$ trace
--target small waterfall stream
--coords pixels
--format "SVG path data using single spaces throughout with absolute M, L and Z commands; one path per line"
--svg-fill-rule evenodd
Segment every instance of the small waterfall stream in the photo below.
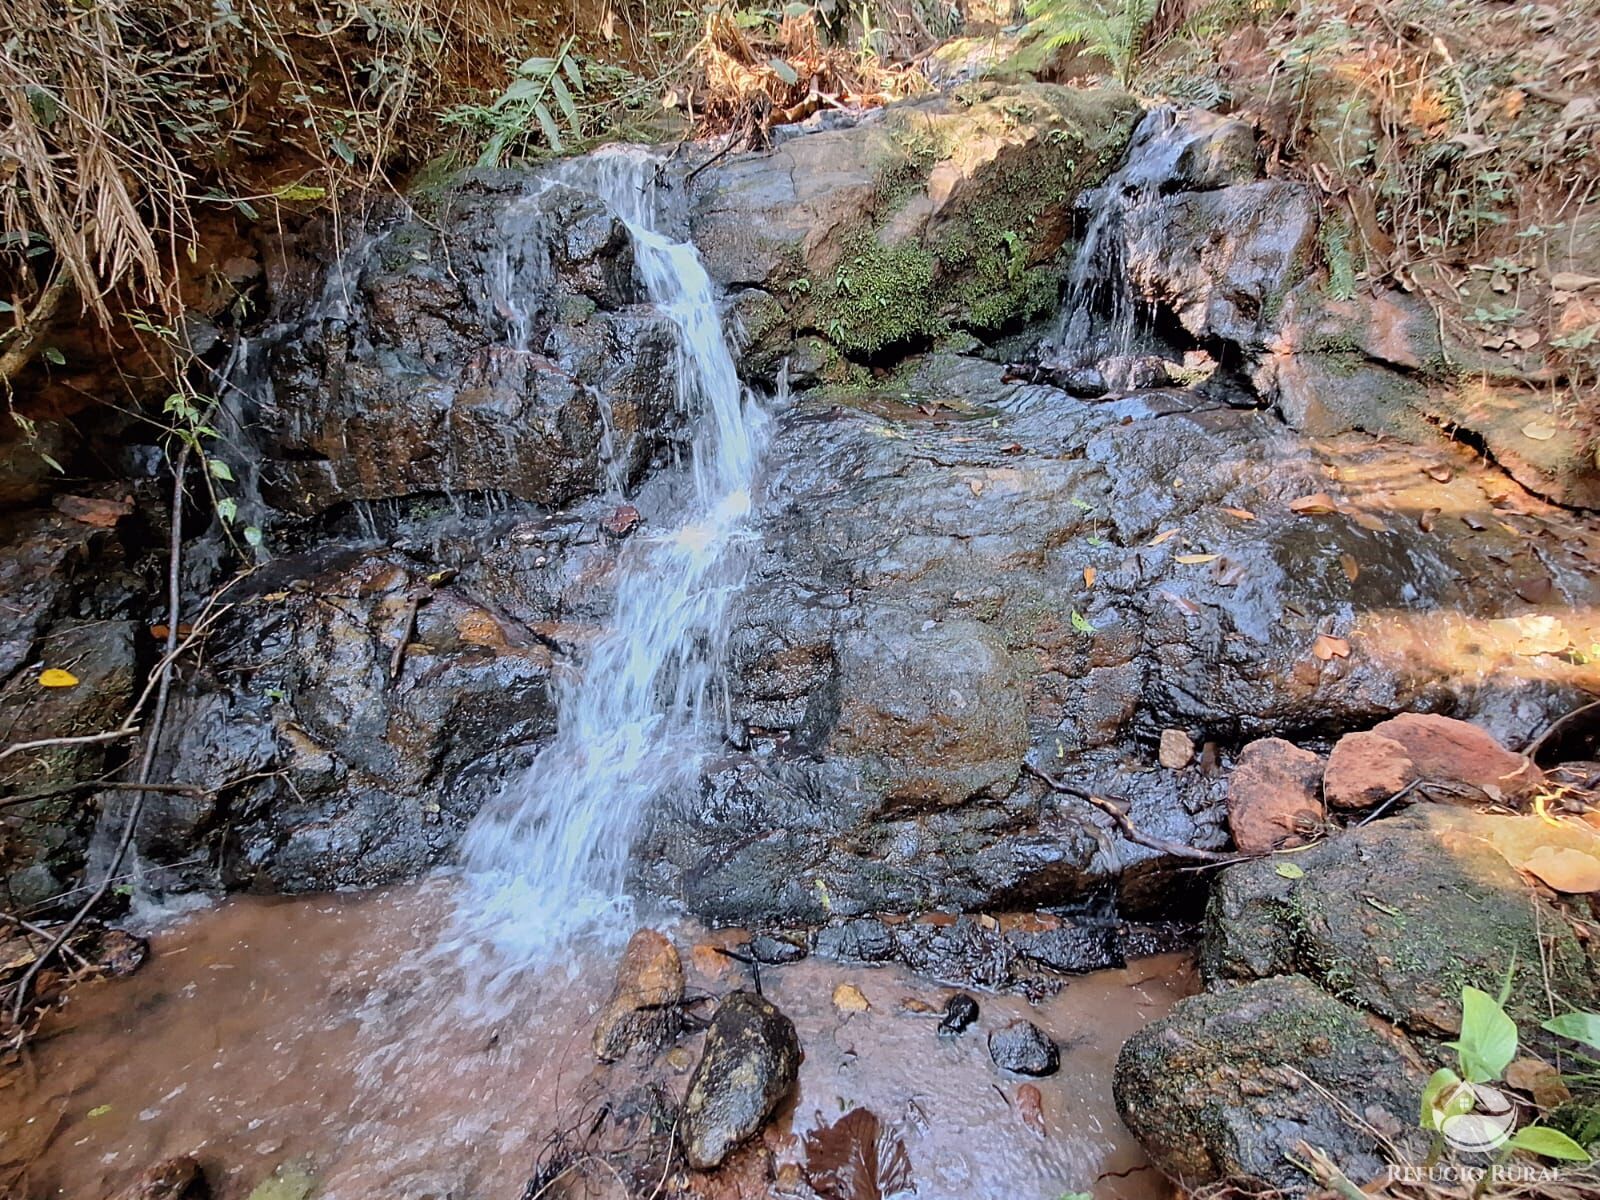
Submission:
M 630 845 L 638 819 L 652 800 L 695 781 L 714 721 L 729 602 L 742 584 L 747 562 L 742 551 L 769 419 L 740 380 L 718 316 L 714 288 L 693 244 L 669 237 L 655 158 L 620 148 L 561 166 L 549 179 L 595 193 L 626 223 L 634 242 L 636 272 L 649 298 L 676 328 L 678 404 L 692 431 L 689 467 L 675 489 L 674 510 L 660 513 L 626 545 L 617 562 L 615 610 L 610 624 L 590 646 L 581 671 L 561 673 L 555 685 L 558 733 L 530 767 L 486 803 L 462 842 L 466 884 L 458 920 L 458 937 L 497 952 L 490 972 L 544 961 L 574 939 L 625 932 L 631 906 L 624 889 Z

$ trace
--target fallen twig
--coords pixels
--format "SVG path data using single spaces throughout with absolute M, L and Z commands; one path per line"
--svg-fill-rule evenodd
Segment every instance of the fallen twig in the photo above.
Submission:
M 1149 835 L 1140 830 L 1121 808 L 1111 800 L 1055 778 L 1025 761 L 1021 769 L 1042 781 L 1053 791 L 1085 801 L 1111 816 L 1125 837 L 1131 842 L 1165 854 L 1211 863 L 1229 863 L 1253 856 L 1207 850 Z

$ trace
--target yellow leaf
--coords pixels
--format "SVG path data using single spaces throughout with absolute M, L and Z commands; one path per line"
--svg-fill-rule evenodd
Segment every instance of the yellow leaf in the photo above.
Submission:
M 870 1005 L 861 990 L 853 984 L 841 982 L 833 991 L 832 1002 L 838 1010 L 845 1013 L 870 1011 Z
M 1084 567 L 1083 574 L 1084 582 L 1086 587 L 1092 588 L 1097 577 L 1097 570 L 1094 566 Z
M 49 688 L 63 688 L 76 686 L 79 682 L 78 678 L 66 670 L 55 668 L 43 670 L 38 679 L 39 686 Z
M 1214 554 L 1195 553 L 1176 555 L 1174 561 L 1180 564 L 1195 565 L 1207 563 L 1217 559 L 1220 555 Z
M 1222 511 L 1241 520 L 1256 520 L 1255 514 L 1249 510 L 1235 507 L 1224 507 Z
M 1151 547 L 1158 546 L 1175 536 L 1181 531 L 1177 528 L 1172 528 L 1158 534 L 1146 544 Z

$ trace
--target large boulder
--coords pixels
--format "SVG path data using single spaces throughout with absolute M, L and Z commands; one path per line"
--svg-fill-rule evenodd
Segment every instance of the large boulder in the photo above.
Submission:
M 504 172 L 472 174 L 455 186 L 434 216 L 395 220 L 350 251 L 326 282 L 327 294 L 302 321 L 287 324 L 270 346 L 271 391 L 243 416 L 258 444 L 262 487 L 267 503 L 292 513 L 317 514 L 339 505 L 424 494 L 498 493 L 555 506 L 593 492 L 613 472 L 623 478 L 636 476 L 674 431 L 675 336 L 669 318 L 650 307 L 634 276 L 631 234 L 594 196 L 560 185 L 544 187 L 534 175 Z
M 816 360 L 815 346 L 825 347 L 817 365 L 826 369 L 830 354 L 865 358 L 925 341 L 952 328 L 992 332 L 1055 308 L 1060 268 L 1052 263 L 1071 231 L 1073 205 L 1079 193 L 1101 181 L 1113 169 L 1133 128 L 1138 105 L 1124 94 L 1031 83 L 1006 86 L 980 84 L 892 108 L 860 125 L 789 139 L 768 155 L 732 157 L 699 175 L 691 229 L 714 279 L 731 289 L 760 289 L 780 310 L 765 320 L 764 338 L 794 347 L 793 360 Z
M 1515 869 L 1492 847 L 1484 817 L 1424 804 L 1399 817 L 1376 822 L 1333 837 L 1294 856 L 1300 872 L 1291 878 L 1279 873 L 1272 859 L 1230 866 L 1218 877 L 1207 913 L 1201 958 L 1208 979 L 1250 980 L 1298 972 L 1347 1001 L 1428 1039 L 1459 1033 L 1461 988 L 1470 985 L 1495 994 L 1510 979 L 1509 1014 L 1531 1030 L 1545 1017 L 1550 993 L 1579 1008 L 1592 1006 L 1596 990 L 1584 951 L 1563 916 L 1533 893 Z
M 713 1016 L 699 1062 L 691 1076 L 681 1112 L 680 1134 L 687 1163 L 696 1170 L 712 1170 L 742 1143 L 756 1134 L 795 1086 L 802 1055 L 793 1023 L 768 1001 L 753 993 L 740 991 L 725 997 Z
M 1282 976 L 1180 1001 L 1171 1013 L 1140 1030 L 1122 1047 L 1112 1086 L 1118 1110 L 1157 1167 L 1190 1189 L 1221 1181 L 1303 1195 L 1314 1183 L 1291 1159 L 1302 1157 L 1301 1142 L 1322 1151 L 1358 1185 L 1384 1171 L 1383 1139 L 1417 1150 L 1416 1115 L 1426 1074 L 1403 1040 L 1369 1017 L 1298 976 Z

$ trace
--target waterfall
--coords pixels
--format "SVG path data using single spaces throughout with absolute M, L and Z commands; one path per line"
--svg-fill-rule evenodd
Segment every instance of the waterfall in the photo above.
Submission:
M 630 844 L 638 821 L 650 801 L 679 787 L 694 787 L 713 734 L 730 601 L 742 585 L 756 476 L 767 436 L 768 417 L 740 382 L 717 312 L 713 285 L 693 245 L 668 236 L 657 160 L 622 147 L 557 167 L 549 179 L 595 193 L 625 223 L 633 239 L 637 275 L 655 307 L 669 319 L 676 333 L 677 401 L 692 427 L 690 463 L 674 491 L 676 511 L 652 514 L 651 526 L 634 535 L 619 555 L 614 615 L 590 648 L 581 671 L 560 676 L 554 685 L 558 731 L 530 767 L 487 801 L 462 841 L 465 890 L 458 920 L 458 942 L 492 950 L 495 971 L 545 962 L 576 939 L 626 934 L 632 908 L 625 889 Z

